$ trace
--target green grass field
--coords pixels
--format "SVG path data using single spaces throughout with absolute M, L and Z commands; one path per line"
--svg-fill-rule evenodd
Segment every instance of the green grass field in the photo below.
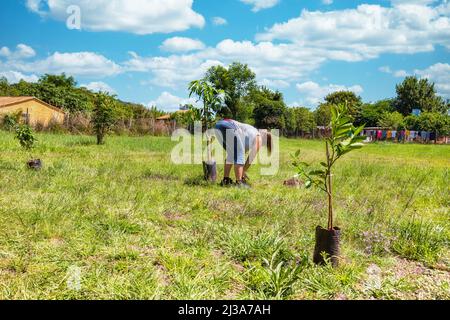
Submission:
M 204 184 L 201 180 L 201 165 L 172 165 L 169 152 L 174 144 L 169 138 L 145 137 L 109 137 L 105 146 L 95 146 L 93 137 L 52 135 L 40 135 L 34 155 L 44 160 L 44 168 L 38 173 L 25 168 L 28 155 L 20 149 L 12 134 L 0 131 L 0 299 L 350 299 L 450 299 L 449 209 L 450 205 L 449 186 L 450 146 L 373 144 L 351 154 L 338 163 L 335 175 L 337 224 L 343 229 L 342 250 L 343 259 L 340 268 L 318 267 L 311 264 L 315 226 L 326 224 L 326 200 L 320 191 L 284 187 L 282 182 L 294 174 L 289 155 L 300 148 L 306 161 L 322 159 L 323 142 L 282 139 L 281 144 L 281 169 L 274 177 L 259 176 L 257 166 L 251 170 L 253 189 L 249 191 Z M 74 274 L 79 275 L 79 287 L 73 285 Z

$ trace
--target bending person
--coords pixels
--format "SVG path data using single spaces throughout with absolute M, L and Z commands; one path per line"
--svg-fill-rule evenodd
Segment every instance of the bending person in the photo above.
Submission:
M 253 126 L 229 119 L 225 119 L 217 122 L 215 127 L 218 140 L 221 142 L 227 154 L 224 170 L 224 178 L 221 183 L 222 186 L 228 186 L 233 184 L 233 181 L 230 176 L 233 165 L 236 179 L 236 186 L 248 188 L 249 186 L 247 182 L 248 178 L 246 174 L 263 144 L 263 137 L 266 142 L 270 154 L 272 147 L 272 136 L 267 130 L 259 131 Z M 245 158 L 247 151 L 248 153 L 247 161 Z

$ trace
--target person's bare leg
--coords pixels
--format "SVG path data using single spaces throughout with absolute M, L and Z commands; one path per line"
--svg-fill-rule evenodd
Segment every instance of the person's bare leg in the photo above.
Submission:
M 244 166 L 242 165 L 240 165 L 236 164 L 235 167 L 235 171 L 236 181 L 242 181 L 243 177 L 244 170 Z
M 231 164 L 225 163 L 224 170 L 224 178 L 229 178 L 230 176 L 231 171 L 233 164 Z

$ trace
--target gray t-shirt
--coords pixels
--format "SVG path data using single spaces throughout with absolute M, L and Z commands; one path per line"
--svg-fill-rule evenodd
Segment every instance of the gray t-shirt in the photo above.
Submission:
M 241 137 L 243 142 L 244 140 L 245 142 L 245 150 L 248 151 L 250 150 L 250 147 L 254 147 L 256 138 L 260 135 L 259 131 L 254 127 L 248 124 L 243 123 L 233 120 L 232 119 L 233 124 L 238 128 L 238 133 Z

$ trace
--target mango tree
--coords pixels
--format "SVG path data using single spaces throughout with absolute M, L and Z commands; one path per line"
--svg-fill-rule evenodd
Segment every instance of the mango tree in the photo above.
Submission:
M 200 111 L 200 113 L 202 124 L 202 129 L 204 132 L 211 128 L 215 119 L 216 112 L 221 108 L 223 101 L 224 91 L 216 89 L 210 85 L 210 83 L 204 79 L 192 81 L 189 86 L 189 97 L 196 96 L 198 100 L 203 103 L 203 107 Z M 207 181 L 215 181 L 217 177 L 217 172 L 216 163 L 212 156 L 212 148 L 213 136 L 207 135 L 206 139 L 207 141 L 207 159 L 203 163 L 204 176 Z
M 39 159 L 33 159 L 31 152 L 34 147 L 37 140 L 34 133 L 32 129 L 28 124 L 24 124 L 17 125 L 15 130 L 16 134 L 15 137 L 19 142 L 20 146 L 27 152 L 28 152 L 31 159 L 26 163 L 30 169 L 40 170 L 42 166 L 42 161 Z

